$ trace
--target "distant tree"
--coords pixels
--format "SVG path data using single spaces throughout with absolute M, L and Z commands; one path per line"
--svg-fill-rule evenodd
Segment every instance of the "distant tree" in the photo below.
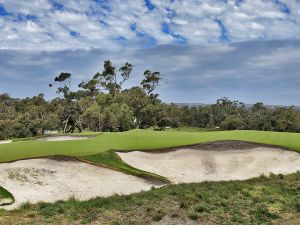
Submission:
M 244 124 L 243 120 L 239 116 L 233 115 L 228 115 L 225 119 L 225 120 L 221 122 L 220 127 L 225 130 L 235 130 L 242 129 L 244 128 Z
M 104 62 L 104 69 L 102 73 L 96 73 L 91 81 L 88 81 L 93 85 L 91 85 L 95 90 L 98 85 L 99 89 L 103 89 L 109 92 L 113 97 L 120 92 L 125 81 L 127 81 L 129 78 L 133 68 L 132 64 L 131 64 L 127 62 L 121 67 L 120 67 L 118 71 L 109 60 L 108 60 Z M 84 87 L 84 85 L 81 86 Z
M 71 74 L 69 73 L 63 72 L 56 76 L 54 80 L 54 81 L 59 83 L 57 90 L 58 95 L 59 94 L 62 93 L 64 97 L 64 98 L 69 100 L 70 96 L 69 97 L 71 90 L 70 91 L 71 85 Z M 53 84 L 49 84 L 49 87 L 53 87 L 54 86 Z
M 147 95 L 151 95 L 152 93 L 156 88 L 159 84 L 160 80 L 161 82 L 162 77 L 160 72 L 151 72 L 150 70 L 146 70 L 144 73 L 144 78 L 141 83 L 142 86 L 145 91 L 146 91 Z

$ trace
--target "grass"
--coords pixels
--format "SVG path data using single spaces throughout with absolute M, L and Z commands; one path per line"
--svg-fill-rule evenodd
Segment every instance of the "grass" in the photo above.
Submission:
M 28 141 L 19 141 L 8 144 L 0 145 L 0 162 L 6 162 L 20 159 L 29 158 L 52 155 L 88 156 L 97 154 L 112 150 L 137 150 L 141 149 L 145 150 L 178 146 L 218 140 L 234 140 L 251 141 L 261 143 L 276 145 L 289 148 L 300 151 L 300 133 L 285 133 L 275 132 L 253 131 L 224 131 L 194 132 L 174 131 L 160 132 L 162 131 L 140 130 L 133 130 L 128 132 L 116 133 L 104 133 L 91 139 L 60 142 L 47 142 L 27 140 Z M 90 135 L 94 133 L 89 133 Z
M 122 160 L 113 150 L 109 150 L 109 151 L 104 152 L 94 155 L 79 157 L 81 160 L 98 165 L 104 167 L 114 169 L 122 172 L 128 174 L 140 177 L 151 180 L 152 181 L 160 181 L 163 183 L 167 183 L 170 181 L 169 180 L 161 176 L 141 170 L 140 170 L 129 165 L 123 161 Z
M 142 130 L 132 130 L 127 132 L 117 133 L 101 133 L 85 132 L 71 135 L 89 135 L 94 136 L 94 138 L 83 140 L 56 142 L 46 142 L 34 140 L 37 137 L 25 139 L 16 139 L 13 143 L 9 144 L 0 145 L 0 162 L 6 162 L 20 159 L 33 158 L 54 155 L 61 155 L 72 156 L 91 163 L 117 170 L 129 174 L 153 180 L 164 182 L 169 182 L 166 178 L 147 172 L 135 168 L 122 161 L 114 152 L 116 150 L 146 150 L 187 145 L 204 142 L 219 140 L 236 140 L 251 141 L 261 143 L 276 145 L 300 151 L 300 133 L 285 133 L 257 131 L 202 131 L 202 129 L 190 128 L 178 128 L 184 131 L 172 130 L 164 131 Z
M 244 224 L 250 225 L 267 224 L 278 221 L 285 221 L 281 224 L 294 224 L 288 221 L 292 214 L 294 218 L 300 218 L 300 173 L 296 173 L 291 175 L 283 176 L 272 175 L 269 177 L 262 177 L 244 181 L 218 182 L 207 182 L 196 184 L 169 185 L 162 188 L 125 196 L 114 196 L 106 198 L 97 198 L 81 202 L 71 199 L 65 202 L 60 201 L 53 204 L 45 203 L 41 203 L 34 205 L 25 204 L 21 209 L 11 212 L 0 211 L 0 225 L 1 223 L 1 218 L 5 218 L 6 224 L 91 224 L 137 224 L 142 225 L 161 220 L 166 216 L 171 219 L 180 221 L 189 220 L 201 221 L 201 224 L 211 225 L 225 224 L 229 225 Z
M 0 186 L 0 204 L 1 202 L 1 201 L 7 199 L 11 199 L 14 203 L 14 198 L 12 194 L 5 189 Z
M 263 177 L 247 181 L 217 182 L 207 182 L 195 184 L 170 185 L 159 189 L 126 196 L 114 196 L 107 198 L 98 198 L 82 202 L 72 199 L 66 202 L 60 201 L 54 204 L 42 203 L 35 205 L 26 204 L 19 210 L 8 212 L 0 211 L 0 223 L 1 225 L 5 217 L 5 224 L 42 224 L 46 223 L 61 224 L 67 224 L 78 223 L 87 224 L 95 222 L 102 224 L 147 224 L 154 221 L 159 221 L 166 215 L 172 218 L 177 218 L 202 221 L 208 224 L 267 224 L 274 220 L 280 221 L 280 217 L 285 219 L 289 214 L 300 218 L 300 173 L 287 176 L 272 176 L 268 178 Z M 28 158 L 55 155 L 63 155 L 72 156 L 93 164 L 110 168 L 129 174 L 157 181 L 168 182 L 164 177 L 134 168 L 122 161 L 115 151 L 120 150 L 146 150 L 188 145 L 197 143 L 220 140 L 233 140 L 250 141 L 259 143 L 275 145 L 300 151 L 300 134 L 294 133 L 287 133 L 256 131 L 208 131 L 182 128 L 178 130 L 159 131 L 145 130 L 136 130 L 120 133 L 94 133 L 90 132 L 76 135 L 95 135 L 93 139 L 59 142 L 47 142 L 37 141 L 32 138 L 15 140 L 10 144 L 0 145 L 0 162 L 5 162 Z M 13 197 L 9 192 L 0 187 L 0 198 Z

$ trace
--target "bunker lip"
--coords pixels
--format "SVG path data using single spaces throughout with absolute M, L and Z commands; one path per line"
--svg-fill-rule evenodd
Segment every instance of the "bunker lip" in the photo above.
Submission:
M 297 152 L 296 150 L 284 146 L 268 144 L 249 141 L 233 140 L 218 140 L 216 141 L 211 141 L 199 143 L 169 147 L 153 149 L 142 149 L 126 150 L 118 149 L 120 150 L 115 150 L 116 153 L 128 153 L 137 151 L 141 152 L 145 152 L 153 154 L 157 154 L 171 152 L 179 150 L 185 148 L 197 150 L 217 151 L 238 150 L 246 150 L 253 149 L 259 147 L 269 147 L 271 148 L 283 150 Z
M 105 197 L 117 194 L 129 194 L 149 190 L 153 187 L 160 187 L 160 186 L 145 179 L 122 173 L 118 171 L 101 167 L 86 163 L 71 157 L 61 156 L 53 156 L 49 157 L 21 160 L 10 163 L 1 163 L 0 166 L 1 171 L 0 178 L 5 189 L 11 192 L 15 199 L 14 204 L 8 205 L 14 202 L 5 201 L 6 205 L 0 207 L 10 211 L 17 208 L 26 202 L 35 203 L 42 201 L 52 203 L 59 200 L 67 200 L 72 197 L 74 197 L 79 200 L 85 200 L 97 197 Z
M 208 181 L 217 181 L 244 180 L 257 177 L 263 174 L 268 175 L 271 173 L 280 174 L 278 173 L 287 174 L 300 171 L 300 155 L 297 151 L 286 150 L 278 147 L 250 142 L 236 141 L 215 141 L 217 142 L 204 143 L 188 146 L 190 147 L 180 147 L 163 149 L 156 151 L 135 151 L 117 152 L 123 161 L 136 168 L 163 176 L 175 183 L 188 183 Z
M 14 200 L 10 198 L 4 198 L 6 199 L 1 199 L 0 202 L 0 206 L 6 206 L 10 205 L 14 203 Z

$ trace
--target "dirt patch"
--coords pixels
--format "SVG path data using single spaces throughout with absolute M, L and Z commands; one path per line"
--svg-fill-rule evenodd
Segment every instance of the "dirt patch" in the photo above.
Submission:
M 36 139 L 36 141 L 45 141 L 49 142 L 60 141 L 65 141 L 78 140 L 82 140 L 91 138 L 93 137 L 87 136 L 48 136 L 50 137 L 45 137 Z
M 203 150 L 223 151 L 226 150 L 247 150 L 256 148 L 261 147 L 273 147 L 275 146 L 260 144 L 252 142 L 236 141 L 232 140 L 234 141 L 219 141 L 202 143 L 194 145 L 191 146 L 190 149 Z
M 163 219 L 157 222 L 152 222 L 151 225 L 184 225 L 182 224 L 187 225 L 200 225 L 203 224 L 199 221 L 193 221 L 189 219 L 177 218 L 173 218 L 169 216 L 164 216 Z
M 300 155 L 296 152 L 270 147 L 262 146 L 257 144 L 245 142 L 237 142 L 224 142 L 206 143 L 176 150 L 157 153 L 156 154 L 138 151 L 124 153 L 120 152 L 117 154 L 128 164 L 139 169 L 158 174 L 170 179 L 173 183 L 187 183 L 207 181 L 216 181 L 243 180 L 259 176 L 263 174 L 268 175 L 271 173 L 278 174 L 289 174 L 300 170 Z M 224 148 L 222 150 L 222 144 L 224 144 Z
M 6 209 L 13 209 L 18 207 L 25 202 L 36 203 L 40 201 L 49 202 L 54 202 L 60 200 L 66 200 L 73 197 L 79 200 L 86 200 L 95 197 L 104 197 L 116 194 L 128 194 L 148 190 L 155 185 L 143 179 L 121 173 L 117 171 L 99 167 L 75 160 L 59 160 L 43 158 L 39 159 L 34 159 L 18 161 L 11 163 L 4 163 L 0 164 L 0 174 L 1 186 L 13 194 L 15 199 L 15 203 L 9 206 L 3 207 Z

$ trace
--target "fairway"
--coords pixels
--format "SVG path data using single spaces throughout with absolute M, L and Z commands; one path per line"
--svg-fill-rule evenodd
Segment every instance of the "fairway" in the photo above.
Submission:
M 188 145 L 219 140 L 235 140 L 248 141 L 266 144 L 274 145 L 295 150 L 300 151 L 300 133 L 269 132 L 265 131 L 247 131 L 243 130 L 239 131 L 226 131 L 194 132 L 172 131 L 165 132 L 161 131 L 143 130 L 132 130 L 127 132 L 104 133 L 91 139 L 71 141 L 53 142 L 46 142 L 33 140 L 19 141 L 4 145 L 0 145 L 0 162 L 7 162 L 22 159 L 53 155 L 86 156 L 97 154 L 110 150 L 146 150 Z M 83 135 L 87 135 L 85 132 Z M 89 133 L 91 136 L 93 133 Z

